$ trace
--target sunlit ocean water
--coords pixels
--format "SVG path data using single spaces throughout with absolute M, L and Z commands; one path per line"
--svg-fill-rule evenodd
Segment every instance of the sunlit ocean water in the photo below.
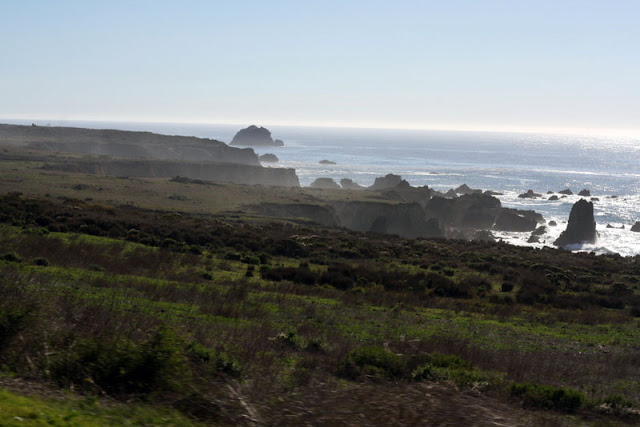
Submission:
M 444 131 L 421 131 L 305 128 L 269 126 L 273 137 L 285 140 L 285 147 L 256 148 L 257 154 L 274 153 L 281 161 L 272 167 L 295 167 L 302 186 L 307 186 L 318 177 L 349 178 L 364 186 L 372 185 L 376 177 L 391 173 L 400 175 L 414 186 L 426 185 L 437 190 L 445 191 L 465 183 L 473 188 L 488 189 L 504 193 L 500 198 L 504 206 L 538 211 L 548 221 L 554 220 L 559 224 L 540 239 L 550 245 L 565 227 L 572 204 L 580 199 L 577 195 L 556 201 L 523 199 L 516 196 L 530 189 L 547 197 L 546 192 L 569 188 L 575 193 L 587 188 L 599 201 L 594 201 L 597 226 L 600 237 L 596 244 L 572 248 L 600 253 L 640 254 L 640 234 L 628 230 L 640 217 L 640 139 L 625 137 L 601 137 L 540 134 Z M 158 123 L 57 122 L 51 125 L 150 131 L 160 133 L 214 138 L 228 143 L 242 126 Z M 499 237 L 513 244 L 535 246 L 543 244 L 526 244 L 529 233 L 500 233 Z M 324 159 L 334 161 L 337 165 L 322 165 L 318 162 Z M 626 229 L 606 228 L 607 224 Z

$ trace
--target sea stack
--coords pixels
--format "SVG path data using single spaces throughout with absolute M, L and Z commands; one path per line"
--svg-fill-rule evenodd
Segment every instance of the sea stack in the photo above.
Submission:
M 263 127 L 259 127 L 252 125 L 244 129 L 241 129 L 234 137 L 229 145 L 242 146 L 284 146 L 282 140 L 277 139 L 274 141 L 269 130 Z
M 574 204 L 571 210 L 567 227 L 566 229 L 554 243 L 554 245 L 562 247 L 573 244 L 594 243 L 597 239 L 596 225 L 593 212 L 593 202 L 588 202 L 584 199 L 581 199 Z

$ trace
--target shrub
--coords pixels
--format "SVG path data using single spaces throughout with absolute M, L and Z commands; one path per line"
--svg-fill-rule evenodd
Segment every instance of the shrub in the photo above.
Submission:
M 501 285 L 501 292 L 511 292 L 514 288 L 514 284 L 506 282 Z
M 445 368 L 437 367 L 431 364 L 425 364 L 415 369 L 411 374 L 412 379 L 415 381 L 443 381 L 449 379 L 449 370 Z
M 70 352 L 63 353 L 51 362 L 50 369 L 51 377 L 61 385 L 74 385 L 84 388 L 96 387 L 111 394 L 145 394 L 153 391 L 174 389 L 178 376 L 184 376 L 184 371 L 179 344 L 174 335 L 165 329 L 160 329 L 147 340 L 139 344 L 128 342 L 109 343 L 96 338 L 83 340 Z
M 512 383 L 510 390 L 511 395 L 521 398 L 525 406 L 545 408 L 570 412 L 580 408 L 586 401 L 585 395 L 573 389 L 541 385 L 530 383 Z
M 35 265 L 41 266 L 45 266 L 45 267 L 49 265 L 49 261 L 45 258 L 41 257 L 35 257 L 33 261 Z
M 356 349 L 347 354 L 340 367 L 340 374 L 345 377 L 351 379 L 356 379 L 362 376 L 380 376 L 392 379 L 401 377 L 406 374 L 406 366 L 403 359 L 399 356 L 380 347 L 368 346 Z
M 14 262 L 18 263 L 22 262 L 22 258 L 15 252 L 11 252 L 4 254 L 0 259 L 1 259 L 8 262 Z
M 201 345 L 199 343 L 193 342 L 188 345 L 187 350 L 187 354 L 205 367 L 206 373 L 210 375 L 225 374 L 235 378 L 241 378 L 242 370 L 238 362 L 225 353 L 219 352 Z
M 617 410 L 626 408 L 630 408 L 634 405 L 632 401 L 619 394 L 613 394 L 604 399 L 603 403 L 607 405 L 612 409 Z
M 0 309 L 0 350 L 25 326 L 31 312 L 29 308 L 21 306 Z

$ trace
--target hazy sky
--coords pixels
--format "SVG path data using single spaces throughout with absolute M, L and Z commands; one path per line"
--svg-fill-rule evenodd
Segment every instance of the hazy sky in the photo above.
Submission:
M 100 119 L 105 120 L 328 125 L 378 127 L 469 128 L 611 128 L 640 129 L 640 0 L 565 1 L 561 0 L 449 1 L 328 1 L 239 1 L 128 1 L 0 0 L 0 118 Z

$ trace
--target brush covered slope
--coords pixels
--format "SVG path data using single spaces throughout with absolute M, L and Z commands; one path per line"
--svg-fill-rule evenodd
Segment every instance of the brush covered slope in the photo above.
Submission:
M 48 404 L 69 407 L 73 399 L 96 399 L 100 406 L 121 402 L 171 414 L 167 417 L 188 417 L 193 423 L 254 425 L 349 424 L 355 419 L 372 424 L 471 424 L 479 425 L 606 424 L 638 422 L 640 367 L 638 356 L 640 337 L 639 266 L 634 259 L 515 247 L 500 243 L 414 239 L 330 229 L 288 222 L 272 222 L 116 206 L 71 198 L 32 198 L 13 193 L 0 196 L 0 364 L 4 375 L 26 383 L 75 391 L 70 396 L 55 398 Z M 0 398 L 10 402 L 26 391 L 4 379 Z

